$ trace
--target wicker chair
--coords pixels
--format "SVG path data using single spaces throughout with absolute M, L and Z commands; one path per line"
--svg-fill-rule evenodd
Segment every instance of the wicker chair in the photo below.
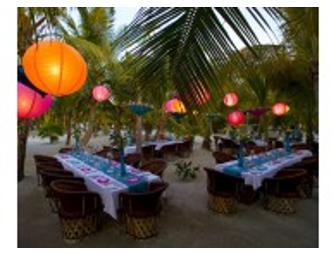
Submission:
M 269 138 L 268 140 L 268 144 L 267 149 L 269 150 L 273 149 L 273 146 L 275 146 L 275 148 L 283 148 L 284 146 L 283 142 L 276 140 L 278 139 L 273 138 Z
M 41 177 L 39 171 L 42 165 L 45 165 L 61 169 L 64 169 L 63 166 L 56 158 L 48 156 L 42 155 L 35 155 L 33 156 L 34 160 L 36 169 L 37 185 L 39 186 L 42 184 Z
M 216 152 L 212 152 L 214 153 L 212 154 L 215 159 L 217 165 L 218 164 L 219 164 L 234 160 L 236 160 L 236 158 L 232 156 L 227 154 L 224 152 L 218 151 L 214 151 Z
M 145 145 L 147 146 L 142 146 L 141 153 L 142 151 L 142 160 L 145 161 L 152 160 L 150 159 L 154 158 L 154 154 L 156 145 Z
M 98 230 L 101 224 L 101 218 L 103 210 L 103 205 L 99 194 L 88 191 L 84 183 L 70 180 L 55 180 L 50 185 L 53 193 L 57 200 L 57 208 L 62 228 L 63 237 L 66 242 L 74 242 L 79 241 L 86 236 Z
M 126 229 L 127 233 L 137 238 L 143 239 L 144 238 L 148 238 L 158 234 L 158 218 L 162 208 L 161 203 L 161 196 L 164 191 L 169 185 L 166 183 L 153 183 L 149 185 L 149 191 L 144 193 L 134 193 L 126 192 L 120 193 L 119 202 L 122 214 L 126 223 Z
M 291 148 L 294 150 L 312 150 L 312 147 L 307 144 L 294 144 L 290 146 L 292 147 Z
M 151 173 L 159 176 L 162 177 L 164 171 L 167 167 L 168 165 L 166 161 L 162 159 L 154 159 L 152 160 L 147 162 L 140 167 L 141 172 L 142 171 L 146 171 L 151 172 Z
M 318 167 L 319 169 L 318 157 L 314 156 L 306 158 L 305 157 L 302 161 L 295 164 L 290 167 L 284 169 L 288 171 L 291 169 L 302 169 L 306 170 L 306 174 L 299 188 L 300 196 L 302 198 L 312 198 L 313 192 L 314 182 L 314 178 L 318 179 Z
M 219 151 L 222 151 L 230 155 L 236 155 L 239 145 L 238 145 L 233 141 L 229 139 L 227 139 L 221 138 L 218 147 L 219 147 Z
M 168 144 L 170 145 L 166 145 L 162 146 L 161 150 L 159 152 L 159 156 L 165 159 L 170 160 L 174 159 L 176 154 L 177 148 L 177 144 Z
M 193 146 L 193 141 L 192 139 L 188 139 L 189 140 L 185 140 L 183 143 L 177 144 L 176 149 L 176 155 L 177 155 L 181 157 L 185 157 L 183 158 L 189 157 L 192 152 Z
M 251 146 L 247 146 L 246 149 L 247 155 L 258 154 L 265 153 L 267 149 L 266 148 L 266 147 L 254 145 L 255 146 L 249 145 Z
M 60 148 L 58 152 L 61 153 L 68 153 L 74 150 L 73 148 L 61 148 L 61 150 Z
M 134 167 L 138 168 L 141 160 L 141 154 L 139 153 L 130 153 L 125 156 L 125 163 L 128 165 L 130 165 Z
M 56 206 L 56 202 L 50 187 L 51 182 L 55 180 L 64 179 L 78 181 L 83 183 L 84 181 L 82 178 L 74 177 L 72 173 L 68 171 L 65 171 L 61 169 L 50 166 L 49 166 L 43 165 L 45 166 L 41 166 L 41 168 L 39 171 L 42 181 L 42 187 L 44 188 L 45 194 L 45 198 L 47 199 L 48 203 L 51 208 L 52 212 L 56 212 L 57 211 Z
M 216 212 L 223 214 L 233 214 L 237 212 L 237 199 L 242 180 L 241 178 L 236 177 L 208 168 L 204 168 L 207 174 L 207 181 L 208 201 L 208 205 L 210 209 Z
M 299 189 L 302 182 L 305 177 L 306 173 L 305 169 L 286 169 L 278 172 L 276 176 L 265 180 L 264 183 L 265 200 L 264 207 L 267 210 L 282 214 L 290 214 L 296 212 L 296 201 L 299 196 Z

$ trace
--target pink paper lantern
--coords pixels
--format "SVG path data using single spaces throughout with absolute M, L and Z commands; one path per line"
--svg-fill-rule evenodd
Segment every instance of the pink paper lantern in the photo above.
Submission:
M 227 93 L 223 98 L 223 101 L 225 105 L 231 107 L 237 104 L 239 99 L 237 94 L 233 92 L 229 92 L 231 93 Z
M 226 118 L 227 122 L 231 125 L 234 126 L 238 126 L 244 123 L 245 121 L 245 116 L 243 112 L 239 111 L 236 111 L 232 112 L 228 113 L 228 114 Z
M 289 106 L 286 104 L 282 102 L 281 102 L 274 104 L 272 107 L 272 113 L 277 116 L 281 116 L 286 114 L 289 110 Z
M 102 102 L 106 100 L 110 97 L 110 92 L 108 88 L 104 85 L 98 85 L 94 87 L 92 91 L 92 95 L 95 100 L 99 102 Z
M 52 103 L 52 98 L 49 94 L 44 97 L 43 98 L 40 94 L 21 83 L 19 81 L 18 83 L 18 117 L 21 119 L 28 119 L 40 117 L 43 114 L 49 109 Z

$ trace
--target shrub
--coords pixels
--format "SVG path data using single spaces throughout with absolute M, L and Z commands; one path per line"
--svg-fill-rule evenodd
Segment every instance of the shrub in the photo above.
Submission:
M 175 163 L 176 169 L 176 173 L 181 180 L 194 179 L 197 177 L 197 172 L 199 171 L 199 167 L 193 167 L 191 161 L 187 162 L 188 161 L 182 161 Z

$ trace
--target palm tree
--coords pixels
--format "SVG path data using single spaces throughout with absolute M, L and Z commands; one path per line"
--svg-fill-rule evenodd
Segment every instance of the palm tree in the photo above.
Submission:
M 281 22 L 281 11 L 277 8 L 247 8 L 243 9 L 237 8 L 171 8 L 159 7 L 157 8 L 141 8 L 133 21 L 123 35 L 123 48 L 147 59 L 141 63 L 141 75 L 143 79 L 152 78 L 164 58 L 169 57 L 172 61 L 171 76 L 175 87 L 180 93 L 183 99 L 185 94 L 190 93 L 190 88 L 196 87 L 194 98 L 190 105 L 194 105 L 199 97 L 205 96 L 199 88 L 202 84 L 209 90 L 217 91 L 222 85 L 218 77 L 218 73 L 223 65 L 238 49 L 232 38 L 236 36 L 253 52 L 252 46 L 260 43 L 247 17 L 250 16 L 266 32 L 270 33 L 270 27 L 267 17 Z M 235 61 L 236 66 L 242 63 L 242 57 Z

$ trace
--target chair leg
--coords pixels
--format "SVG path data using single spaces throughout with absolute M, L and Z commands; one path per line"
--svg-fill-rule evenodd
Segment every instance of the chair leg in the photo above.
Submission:
M 227 197 L 215 196 L 211 194 L 208 194 L 208 207 L 212 210 L 219 213 L 224 214 L 233 214 L 237 212 L 237 201 L 235 197 Z
M 83 218 L 73 219 L 60 218 L 63 236 L 64 241 L 68 243 L 74 243 L 78 242 L 84 238 L 86 236 L 96 231 L 98 228 L 100 224 L 100 215 L 96 214 L 92 214 L 84 217 Z
M 135 237 L 136 238 L 143 239 L 148 238 L 154 236 L 158 234 L 158 216 L 154 216 L 143 218 L 138 218 L 130 216 L 126 214 L 125 216 L 126 224 L 126 229 L 127 233 Z
M 285 198 L 273 196 L 270 196 L 266 198 L 264 205 L 265 210 L 269 210 L 276 213 L 283 214 L 291 214 L 296 212 L 296 199 L 294 198 Z

